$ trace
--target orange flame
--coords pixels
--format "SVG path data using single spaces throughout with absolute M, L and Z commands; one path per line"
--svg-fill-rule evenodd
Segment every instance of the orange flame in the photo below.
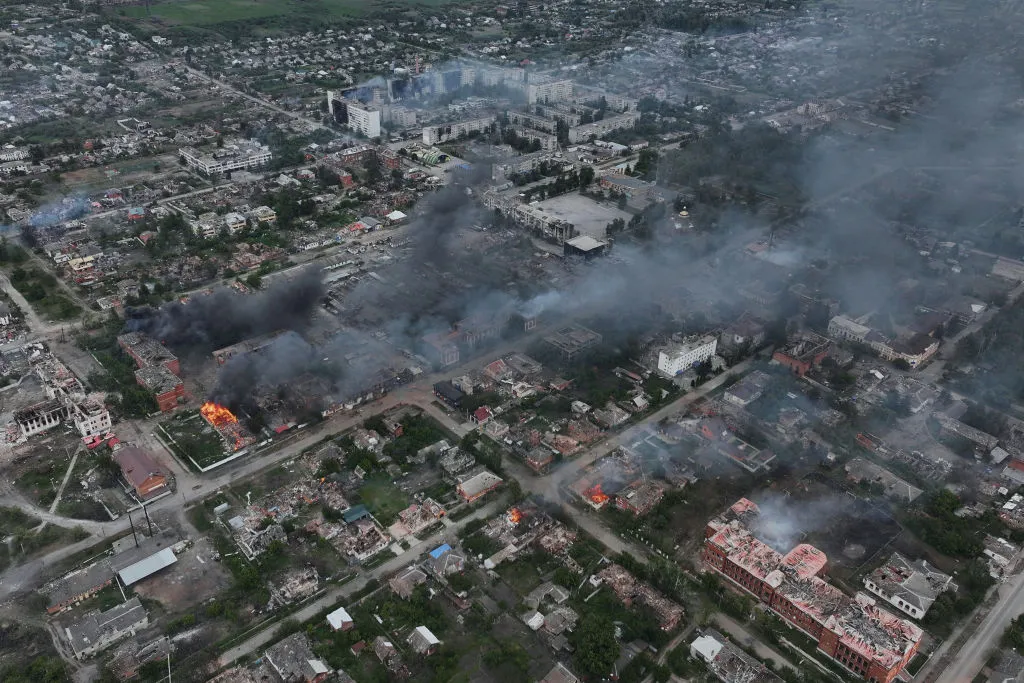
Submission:
M 212 402 L 207 402 L 202 405 L 200 411 L 202 416 L 213 426 L 217 428 L 238 422 L 237 418 L 228 408 Z
M 514 507 L 509 510 L 508 514 L 508 518 L 510 523 L 516 525 L 521 521 L 522 517 L 522 513 L 516 508 Z
M 608 501 L 610 497 L 602 491 L 601 484 L 597 484 L 586 492 L 587 497 L 596 504 L 602 504 Z

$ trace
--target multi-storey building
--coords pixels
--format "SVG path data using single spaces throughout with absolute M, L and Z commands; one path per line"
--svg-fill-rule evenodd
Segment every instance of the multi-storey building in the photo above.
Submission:
M 380 136 L 381 132 L 381 112 L 379 108 L 371 105 L 364 105 L 360 103 L 349 101 L 346 106 L 347 110 L 347 124 L 349 129 L 360 133 L 369 138 L 375 138 Z
M 192 147 L 186 147 L 179 150 L 179 154 L 187 165 L 194 170 L 207 175 L 263 166 L 271 160 L 272 154 L 269 147 L 261 144 L 254 140 L 234 140 L 211 152 L 202 152 Z
M 549 102 L 559 102 L 572 100 L 573 94 L 573 82 L 568 79 L 562 79 L 539 83 L 530 83 L 527 87 L 527 97 L 530 104 Z
M 422 129 L 422 139 L 424 144 L 431 145 L 445 142 L 463 137 L 475 132 L 481 132 L 487 130 L 496 120 L 494 116 L 426 126 Z
M 717 347 L 717 338 L 713 335 L 706 335 L 699 337 L 695 337 L 674 345 L 658 353 L 658 371 L 667 376 L 673 377 L 685 371 L 702 362 L 709 360 L 715 355 Z
M 889 683 L 895 679 L 918 651 L 923 632 L 916 625 L 877 607 L 874 599 L 862 592 L 852 599 L 821 578 L 828 562 L 825 554 L 813 546 L 801 543 L 784 555 L 755 537 L 747 527 L 761 514 L 757 504 L 742 498 L 721 515 L 707 523 L 703 553 L 704 564 L 734 585 L 750 594 L 788 623 L 817 641 L 819 651 L 840 664 L 850 672 L 872 683 Z

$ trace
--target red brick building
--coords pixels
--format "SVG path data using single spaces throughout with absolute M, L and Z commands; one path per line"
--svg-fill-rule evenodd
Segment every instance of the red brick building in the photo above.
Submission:
M 802 543 L 783 555 L 758 539 L 747 528 L 760 512 L 755 503 L 742 498 L 719 517 L 708 523 L 703 554 L 704 563 L 737 587 L 749 593 L 783 619 L 817 641 L 819 650 L 851 672 L 872 683 L 891 683 L 917 652 L 923 633 L 916 625 L 877 607 L 873 598 L 864 594 L 851 598 L 820 577 L 827 565 L 826 554 L 812 546 Z
M 789 344 L 773 353 L 772 360 L 788 368 L 801 377 L 813 368 L 818 367 L 827 355 L 831 345 L 829 339 L 805 332 L 803 337 Z
M 125 352 L 133 358 L 139 368 L 149 367 L 155 365 L 162 365 L 174 375 L 180 375 L 180 365 L 177 357 L 164 346 L 146 335 L 133 332 L 118 336 L 118 343 Z
M 117 449 L 111 457 L 121 469 L 122 474 L 125 479 L 135 490 L 138 495 L 144 499 L 163 492 L 167 490 L 167 477 L 163 470 L 153 457 L 145 451 L 135 446 L 127 446 Z

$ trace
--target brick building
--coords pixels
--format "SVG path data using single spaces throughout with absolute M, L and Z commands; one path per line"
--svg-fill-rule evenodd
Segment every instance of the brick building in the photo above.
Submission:
M 891 683 L 917 653 L 924 632 L 916 625 L 877 607 L 873 598 L 860 592 L 852 599 L 820 577 L 827 565 L 826 554 L 811 545 L 801 543 L 784 555 L 759 540 L 749 531 L 748 526 L 760 513 L 757 505 L 746 499 L 742 499 L 707 525 L 703 557 L 705 565 L 753 596 L 787 622 L 818 642 L 818 650 L 854 674 L 873 683 Z

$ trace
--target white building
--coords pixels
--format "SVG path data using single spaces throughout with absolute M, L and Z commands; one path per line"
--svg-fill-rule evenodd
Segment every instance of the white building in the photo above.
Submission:
M 614 131 L 634 127 L 639 120 L 640 116 L 639 112 L 628 112 L 620 115 L 603 118 L 599 121 L 570 128 L 568 134 L 569 142 L 573 144 L 589 141 L 593 137 L 600 137 Z
M 473 132 L 480 132 L 485 130 L 493 124 L 497 119 L 493 116 L 423 127 L 422 138 L 424 144 L 431 145 L 445 142 L 466 136 Z
M 192 147 L 184 147 L 179 150 L 181 157 L 190 168 L 206 175 L 229 172 L 235 170 L 254 168 L 267 164 L 272 158 L 270 148 L 254 140 L 235 140 L 225 143 L 223 147 L 208 153 L 200 151 Z
M 29 158 L 29 152 L 25 149 L 16 147 L 9 144 L 0 149 L 0 162 L 10 162 L 19 161 Z
M 565 79 L 539 83 L 532 83 L 527 86 L 528 103 L 533 104 L 540 102 L 553 102 L 568 101 L 573 98 L 573 84 L 571 80 Z
M 839 315 L 832 318 L 829 323 L 828 330 L 829 336 L 838 339 L 850 340 L 860 342 L 864 342 L 867 335 L 871 332 L 871 328 L 847 317 Z
M 350 101 L 346 103 L 347 105 L 348 124 L 349 129 L 360 133 L 368 138 L 375 138 L 380 136 L 381 132 L 381 111 L 376 107 L 369 105 L 364 105 L 357 102 Z
M 705 335 L 698 338 L 692 338 L 671 347 L 659 353 L 658 362 L 658 371 L 667 376 L 673 377 L 684 372 L 699 363 L 709 360 L 715 355 L 717 348 L 717 338 L 713 335 Z
M 864 578 L 864 585 L 871 592 L 910 616 L 919 619 L 923 617 L 940 593 L 947 591 L 955 591 L 957 587 L 951 576 L 939 571 L 924 560 L 910 561 L 895 551 L 888 561 Z

